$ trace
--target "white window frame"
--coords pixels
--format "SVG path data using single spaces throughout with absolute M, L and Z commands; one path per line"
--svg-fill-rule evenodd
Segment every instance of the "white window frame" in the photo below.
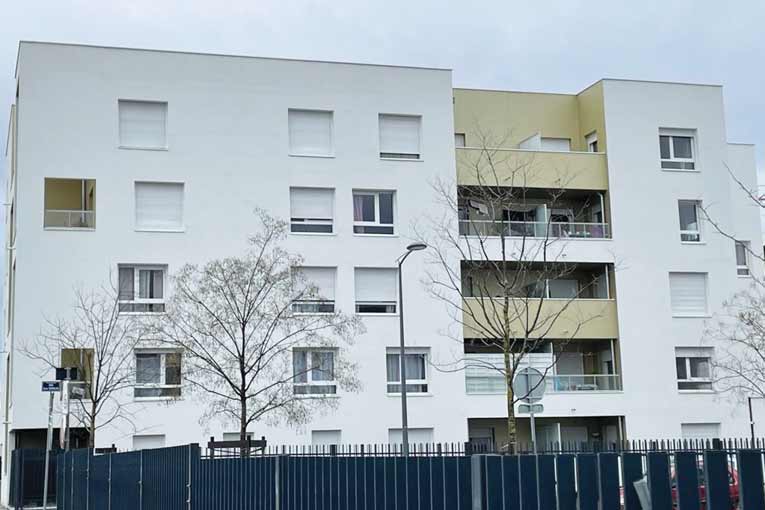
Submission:
M 423 127 L 423 119 L 422 115 L 414 114 L 388 113 L 378 113 L 378 153 L 381 160 L 410 161 L 422 161 L 423 159 L 422 137 Z M 418 153 L 390 153 L 382 151 L 381 129 L 382 119 L 385 117 L 404 117 L 418 119 Z
M 676 364 L 678 359 L 683 359 L 686 373 L 686 378 L 682 379 L 676 374 L 677 381 L 678 383 L 678 391 L 683 392 L 707 392 L 714 391 L 713 384 L 713 379 L 711 375 L 712 365 L 711 361 L 712 357 L 712 353 L 705 355 L 692 355 L 680 352 L 675 354 Z M 691 374 L 691 359 L 705 359 L 708 365 L 708 369 L 710 374 L 708 377 L 693 377 Z M 708 388 L 691 389 L 687 388 L 681 389 L 679 385 L 685 382 L 703 384 L 709 384 Z
M 375 217 L 374 221 L 356 221 L 353 214 L 353 219 L 354 235 L 371 236 L 395 236 L 397 232 L 396 224 L 397 220 L 397 192 L 394 190 L 352 190 L 352 205 L 353 207 L 354 197 L 358 195 L 363 196 L 374 196 L 374 211 Z M 390 224 L 384 224 L 380 223 L 380 194 L 387 193 L 392 194 L 392 206 L 393 222 Z M 392 228 L 392 233 L 376 233 L 356 232 L 356 226 L 361 227 L 371 226 L 369 227 L 377 227 Z
M 118 149 L 137 150 L 167 151 L 169 147 L 167 139 L 168 129 L 169 106 L 168 101 L 123 98 L 119 98 L 118 101 L 117 120 L 118 126 Z M 122 143 L 121 108 L 121 103 L 138 103 L 160 105 L 164 105 L 163 117 L 164 127 L 164 144 L 153 146 L 127 145 Z
M 398 287 L 398 274 L 396 274 L 396 292 L 394 300 L 390 301 L 377 300 L 373 301 L 368 301 L 360 300 L 355 295 L 354 308 L 356 315 L 368 316 L 396 316 L 399 312 L 399 303 L 398 296 L 399 292 Z M 389 307 L 393 305 L 393 311 L 391 312 L 386 311 L 384 312 L 358 311 L 359 305 L 376 305 Z M 356 284 L 357 270 L 373 269 L 392 270 L 396 271 L 398 268 L 382 267 L 354 267 L 354 287 Z
M 183 355 L 180 351 L 171 349 L 162 349 L 140 348 L 134 350 L 134 361 L 136 365 L 136 380 L 134 384 L 134 400 L 169 400 L 179 398 L 182 394 L 182 381 Z M 137 358 L 139 354 L 156 355 L 160 356 L 160 381 L 157 383 L 138 383 L 137 378 Z M 181 382 L 177 384 L 168 384 L 166 380 L 167 354 L 178 354 L 180 358 Z M 135 394 L 137 389 L 178 389 L 180 396 L 136 396 Z
M 334 122 L 334 111 L 332 110 L 301 108 L 288 108 L 288 156 L 299 157 L 335 158 L 335 145 Z M 329 114 L 330 119 L 329 124 L 329 142 L 330 144 L 328 153 L 321 153 L 299 152 L 293 151 L 292 144 L 292 129 L 290 125 L 289 118 L 291 112 L 314 113 Z
M 406 386 L 418 385 L 425 386 L 425 391 L 420 392 L 407 389 L 407 395 L 427 395 L 431 394 L 430 372 L 430 348 L 418 347 L 405 347 L 405 355 L 420 355 L 424 357 L 424 379 L 406 379 Z M 390 387 L 396 385 L 401 386 L 400 376 L 398 381 L 392 381 L 388 380 L 387 367 L 387 357 L 391 355 L 398 357 L 398 361 L 399 373 L 401 370 L 400 347 L 390 347 L 386 349 L 386 394 L 394 396 L 400 396 L 402 391 L 391 391 Z
M 694 130 L 660 129 L 659 134 L 660 162 L 662 170 L 667 171 L 694 172 L 698 172 L 698 166 L 696 162 L 697 154 L 696 134 Z M 673 137 L 682 138 L 690 138 L 691 152 L 691 158 L 679 158 L 674 156 L 674 144 Z M 661 158 L 661 137 L 669 137 L 669 158 Z M 662 165 L 665 163 L 675 163 L 692 164 L 694 168 L 666 168 Z
M 167 293 L 168 269 L 167 265 L 120 264 L 118 265 L 118 273 L 117 277 L 118 283 L 118 304 L 160 304 L 165 305 L 165 297 Z M 150 270 L 154 271 L 158 270 L 162 271 L 162 282 L 163 298 L 140 298 L 140 270 Z M 132 300 L 123 299 L 119 299 L 119 269 L 133 269 L 133 287 L 134 295 Z M 161 314 L 166 312 L 120 311 L 119 314 L 137 314 L 141 315 L 148 314 Z
M 333 271 L 333 299 L 308 299 L 294 300 L 291 305 L 293 314 L 298 315 L 331 315 L 336 312 L 337 272 L 337 266 L 300 266 L 292 268 L 293 271 L 300 271 L 303 269 L 321 269 Z M 331 303 L 331 310 L 320 310 L 321 305 L 329 306 Z M 315 310 L 311 310 L 310 306 L 316 306 Z M 301 310 L 302 305 L 307 307 Z M 310 283 L 315 285 L 315 281 Z
M 680 229 L 680 237 L 681 243 L 688 244 L 702 244 L 704 240 L 702 222 L 701 205 L 701 201 L 697 200 L 688 200 L 682 199 L 678 201 L 678 225 Z M 683 230 L 680 217 L 680 204 L 692 204 L 695 209 L 696 220 L 697 226 L 697 230 Z M 687 240 L 683 239 L 683 236 L 697 236 L 699 240 Z
M 338 383 L 336 379 L 337 365 L 338 349 L 334 348 L 312 348 L 296 348 L 292 350 L 293 372 L 293 391 L 296 397 L 307 398 L 314 398 L 318 397 L 323 398 L 337 396 L 338 387 Z M 297 352 L 306 352 L 306 367 L 308 367 L 311 359 L 312 353 L 331 353 L 333 356 L 333 380 L 313 380 L 313 369 L 306 371 L 306 382 L 298 382 L 294 370 L 294 357 Z M 319 387 L 321 386 L 334 387 L 334 392 L 314 393 L 301 393 L 297 392 L 297 387 L 309 387 L 311 386 Z
M 704 312 L 696 313 L 680 313 L 671 308 L 672 317 L 685 318 L 702 318 L 709 317 L 709 275 L 707 272 L 689 271 L 669 271 L 670 289 L 670 307 L 673 305 L 671 304 L 672 298 L 672 286 L 671 281 L 673 275 L 685 275 L 690 274 L 703 275 L 704 279 L 704 289 L 705 293 L 704 298 L 705 308 Z
M 458 148 L 462 148 L 466 147 L 466 134 L 464 133 L 456 133 L 454 134 L 455 140 L 455 147 Z
M 142 180 L 134 182 L 133 196 L 134 214 L 134 230 L 140 232 L 176 232 L 178 233 L 185 232 L 185 204 L 187 187 L 185 182 L 171 181 L 150 181 Z M 161 227 L 148 225 L 140 225 L 138 221 L 138 195 L 137 190 L 140 184 L 167 184 L 181 187 L 181 220 L 180 225 L 171 227 Z
M 302 186 L 292 186 L 290 189 L 290 233 L 300 235 L 335 235 L 334 227 L 335 205 L 335 188 L 308 187 Z M 292 191 L 301 189 L 318 189 L 331 192 L 332 212 L 331 218 L 301 218 L 292 216 Z M 292 227 L 299 226 L 313 226 L 311 225 L 322 226 L 330 226 L 330 232 L 310 231 L 295 231 Z
M 750 256 L 749 258 L 750 245 L 750 241 L 735 240 L 735 255 L 737 270 L 737 276 L 744 278 L 752 278 L 751 271 L 749 266 Z M 740 264 L 738 260 L 738 253 L 737 251 L 739 246 L 742 246 L 745 260 L 743 265 Z
M 597 131 L 593 131 L 585 136 L 585 140 L 586 148 L 588 152 L 595 153 L 599 152 L 599 150 L 593 150 L 592 145 L 594 144 L 598 145 L 599 141 L 598 142 Z M 595 147 L 598 148 L 600 147 Z

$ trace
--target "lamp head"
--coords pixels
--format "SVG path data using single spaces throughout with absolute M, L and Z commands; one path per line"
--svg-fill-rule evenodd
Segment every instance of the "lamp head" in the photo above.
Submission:
M 427 248 L 427 245 L 423 243 L 412 243 L 406 247 L 407 251 L 411 252 L 414 251 L 419 251 L 423 250 Z

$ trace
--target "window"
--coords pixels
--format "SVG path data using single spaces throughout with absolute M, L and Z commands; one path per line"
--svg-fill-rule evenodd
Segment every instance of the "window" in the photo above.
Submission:
M 326 349 L 295 349 L 293 353 L 293 390 L 295 395 L 324 395 L 337 393 L 337 385 L 335 381 L 335 351 Z
M 240 432 L 224 432 L 222 435 L 222 441 L 239 441 L 241 436 L 240 437 Z M 246 438 L 252 440 L 254 436 L 253 432 L 248 431 L 246 434 Z
M 410 444 L 430 444 L 434 442 L 434 428 L 413 428 L 409 427 L 407 430 L 408 434 L 408 439 Z M 402 428 L 393 428 L 389 430 L 389 444 L 401 444 L 403 440 Z
M 136 368 L 136 378 L 134 390 L 134 398 L 158 398 L 179 397 L 181 393 L 181 353 L 172 351 L 159 351 L 137 350 L 135 354 Z
M 377 314 L 391 314 L 396 313 L 397 305 L 397 269 L 379 268 L 355 268 L 355 303 L 356 313 Z
M 700 202 L 694 201 L 681 200 L 678 202 L 680 229 L 681 241 L 686 242 L 701 242 L 701 233 L 699 215 Z
M 455 147 L 465 147 L 466 145 L 466 141 L 465 134 L 463 133 L 455 133 L 454 138 L 455 136 Z
M 297 269 L 305 280 L 307 294 L 292 303 L 292 310 L 296 313 L 334 313 L 335 309 L 335 290 L 336 268 L 330 267 L 302 267 Z
M 406 349 L 405 354 L 404 366 L 406 377 L 406 387 L 407 393 L 428 393 L 427 369 L 428 349 Z M 401 393 L 401 380 L 400 353 L 397 348 L 388 348 L 386 354 L 387 393 Z
M 720 437 L 720 423 L 681 423 L 681 439 L 715 439 Z M 702 469 L 699 473 L 703 473 Z
M 353 203 L 354 233 L 359 234 L 367 234 L 390 235 L 394 234 L 394 192 L 390 191 L 373 192 L 371 191 L 353 191 Z
M 712 351 L 708 348 L 675 348 L 676 364 L 676 370 L 679 390 L 712 390 L 712 384 L 710 363 Z
M 312 156 L 333 156 L 333 134 L 332 130 L 333 120 L 333 111 L 305 110 L 289 109 L 288 113 L 289 135 L 289 155 Z
M 670 292 L 672 312 L 674 316 L 683 316 L 698 317 L 707 315 L 707 273 L 669 273 L 670 285 Z
M 136 230 L 153 230 L 178 231 L 183 229 L 183 211 L 184 183 L 135 182 L 135 200 Z
M 141 450 L 148 449 L 165 448 L 165 434 L 154 434 L 152 435 L 133 435 L 133 450 Z
M 44 227 L 49 228 L 82 229 L 95 229 L 95 203 L 96 181 L 91 179 L 75 179 L 45 178 L 44 189 Z
M 750 276 L 750 270 L 748 266 L 748 262 L 749 242 L 745 241 L 735 241 L 735 250 L 737 270 L 737 276 Z
M 421 154 L 420 143 L 421 116 L 379 114 L 379 121 L 380 153 L 380 158 L 405 159 L 420 159 Z
M 322 188 L 296 188 L 290 188 L 290 214 L 291 218 L 290 229 L 292 233 L 333 233 L 334 199 L 334 189 Z
M 671 130 L 660 130 L 660 134 L 659 138 L 660 146 L 661 168 L 675 170 L 695 170 L 694 153 L 694 137 L 690 132 Z
M 156 313 L 165 312 L 164 295 L 164 283 L 166 267 L 158 266 L 134 266 L 118 265 L 119 293 L 119 312 Z
M 92 380 L 95 351 L 91 348 L 66 348 L 61 350 L 60 357 L 60 367 L 65 368 L 77 368 L 78 375 L 78 379 L 84 382 L 86 387 L 90 387 Z
M 585 141 L 587 148 L 587 152 L 598 152 L 598 145 L 597 132 L 593 132 L 585 136 Z
M 166 132 L 167 102 L 161 102 L 118 100 L 119 114 L 119 146 L 125 148 L 160 149 L 167 149 Z
M 317 446 L 329 446 L 341 444 L 341 430 L 313 430 L 311 433 L 311 444 Z
M 541 150 L 547 151 L 562 152 L 567 152 L 571 150 L 571 140 L 567 138 L 553 138 L 541 137 Z

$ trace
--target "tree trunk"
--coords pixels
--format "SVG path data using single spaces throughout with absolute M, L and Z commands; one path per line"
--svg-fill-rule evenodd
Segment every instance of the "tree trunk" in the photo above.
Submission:
M 91 405 L 91 410 L 89 424 L 89 431 L 88 447 L 92 449 L 95 448 L 96 419 L 96 406 L 93 402 Z
M 244 396 L 240 397 L 241 406 L 240 425 L 240 441 L 242 442 L 240 450 L 240 457 L 245 457 L 250 455 L 249 446 L 245 447 L 244 443 L 247 439 L 247 402 L 246 395 L 243 393 Z
M 516 424 L 516 420 L 514 410 L 514 402 L 515 398 L 512 385 L 513 363 L 510 353 L 505 348 L 504 357 L 504 369 L 506 384 L 507 427 L 507 434 L 506 438 L 509 452 L 514 453 L 516 449 L 516 439 L 517 435 Z

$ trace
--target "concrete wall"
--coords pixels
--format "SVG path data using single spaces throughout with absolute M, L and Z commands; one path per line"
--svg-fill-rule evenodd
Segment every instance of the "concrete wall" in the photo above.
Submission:
M 289 218 L 289 186 L 335 186 L 335 235 L 289 235 L 285 247 L 304 256 L 306 266 L 337 266 L 336 301 L 341 310 L 352 313 L 354 305 L 354 266 L 396 267 L 396 259 L 414 237 L 413 223 L 419 218 L 443 215 L 443 205 L 428 190 L 435 179 L 454 178 L 454 161 L 451 75 L 449 71 L 233 57 L 22 43 L 19 64 L 19 157 L 16 327 L 11 339 L 17 346 L 36 337 L 43 317 L 65 316 L 70 309 L 74 284 L 89 288 L 107 282 L 119 263 L 166 264 L 171 273 L 185 263 L 242 253 L 256 225 L 253 209 L 260 206 L 280 218 Z M 398 316 L 364 318 L 368 332 L 358 339 L 352 350 L 363 385 L 363 393 L 341 394 L 338 407 L 300 430 L 261 423 L 252 428 L 256 436 L 265 435 L 272 444 L 307 443 L 313 430 L 341 429 L 345 442 L 388 442 L 388 429 L 400 427 L 400 399 L 386 394 L 385 348 L 398 345 Z M 96 178 L 99 198 L 97 230 L 91 232 L 43 231 L 41 223 L 44 177 Z M 431 370 L 429 394 L 410 398 L 410 426 L 433 428 L 435 441 L 463 441 L 466 436 L 464 377 Z M 187 391 L 178 403 L 142 403 L 135 411 L 137 429 L 140 434 L 165 434 L 167 445 L 202 441 L 209 435 L 238 430 L 236 424 L 214 422 L 198 425 L 205 404 Z M 450 320 L 442 304 L 429 299 L 415 276 L 424 270 L 425 257 L 414 254 L 405 266 L 408 344 L 430 348 L 437 358 L 455 343 L 442 335 L 442 325 Z M 137 232 L 134 227 L 134 181 L 185 182 L 184 233 Z M 118 149 L 117 101 L 121 98 L 168 101 L 167 151 Z M 334 158 L 288 157 L 288 108 L 334 110 Z M 43 369 L 14 349 L 11 424 L 13 429 L 44 427 L 47 401 L 38 389 Z M 378 149 L 378 114 L 382 112 L 422 115 L 422 161 L 382 161 Z M 396 189 L 396 236 L 359 236 L 352 233 L 352 189 Z M 97 444 L 130 448 L 135 430 L 124 422 L 98 432 Z

